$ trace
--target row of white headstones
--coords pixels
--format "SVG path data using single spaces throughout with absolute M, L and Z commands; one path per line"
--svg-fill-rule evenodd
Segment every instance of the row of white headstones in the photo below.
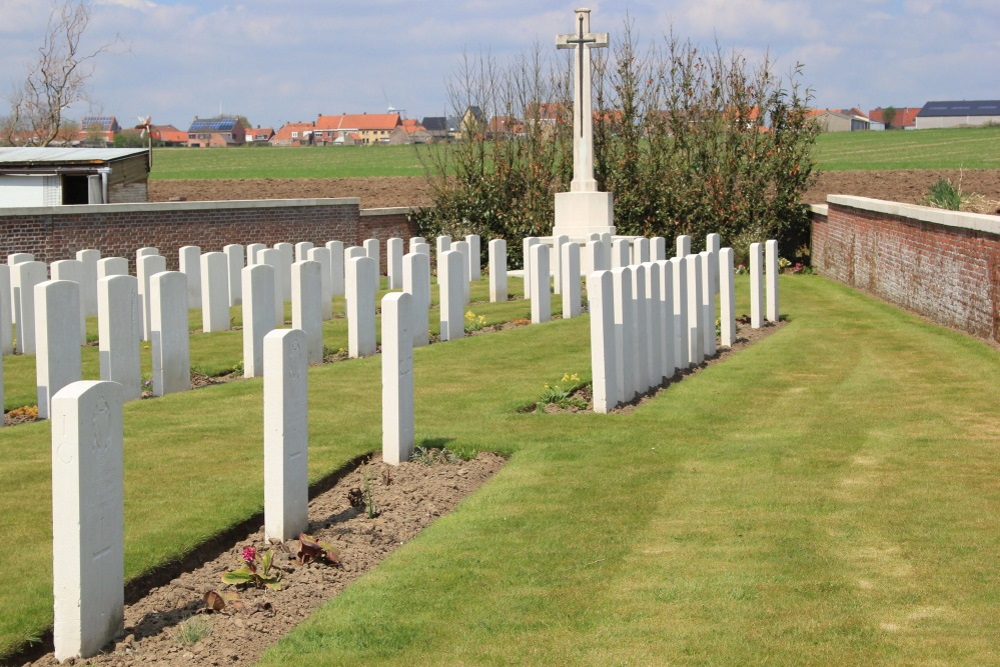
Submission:
M 37 355 L 46 367 L 76 365 L 76 379 L 50 390 L 52 424 L 55 645 L 57 658 L 94 655 L 122 629 L 124 560 L 122 402 L 127 399 L 122 383 L 113 380 L 80 381 L 78 336 L 80 291 L 78 282 L 57 280 L 40 283 L 34 289 L 41 343 Z M 276 269 L 259 250 L 253 264 L 241 270 L 244 328 L 260 338 L 260 373 L 264 378 L 264 487 L 266 539 L 287 540 L 306 530 L 308 494 L 307 367 L 314 359 L 308 327 L 322 323 L 320 299 L 319 285 L 323 263 L 314 259 L 292 263 L 293 329 L 275 329 Z M 412 239 L 411 252 L 401 256 L 402 292 L 387 293 L 382 300 L 383 460 L 395 465 L 410 458 L 414 443 L 413 347 L 426 341 L 430 289 L 429 254 L 422 239 Z M 162 364 L 182 369 L 184 388 L 188 388 L 187 363 L 161 350 L 187 348 L 187 277 L 179 272 L 160 271 L 150 275 L 151 340 Z M 473 263 L 468 260 L 474 243 L 437 239 L 442 341 L 464 335 L 464 310 Z M 585 246 L 593 284 L 603 283 L 605 275 L 641 273 L 648 260 L 649 242 L 593 239 Z M 348 320 L 371 320 L 370 353 L 374 353 L 374 302 L 377 260 L 371 256 L 345 250 L 345 286 Z M 115 275 L 99 279 L 99 302 L 117 303 L 117 308 L 99 308 L 98 317 L 126 322 L 117 332 L 124 349 L 136 349 L 136 277 Z M 530 249 L 526 282 L 531 281 L 532 321 L 548 320 L 550 303 L 548 245 L 526 240 Z M 580 314 L 579 245 L 557 240 L 561 262 L 556 282 L 564 297 L 564 318 Z M 489 244 L 491 301 L 506 301 L 506 244 L 500 239 Z M 48 353 L 49 341 L 61 341 L 51 349 L 77 349 L 75 360 Z M 201 266 L 209 287 L 214 273 L 204 254 Z M 679 252 L 690 250 L 690 239 L 679 239 Z M 210 287 L 201 292 L 205 303 L 213 300 Z M 591 310 L 601 304 L 601 296 L 591 295 Z M 255 313 L 263 314 L 259 329 L 254 326 Z M 163 376 L 160 383 L 182 382 Z M 413 289 L 413 283 L 420 283 L 427 289 Z M 610 273 L 603 267 L 618 264 Z M 297 309 L 313 315 L 295 315 Z

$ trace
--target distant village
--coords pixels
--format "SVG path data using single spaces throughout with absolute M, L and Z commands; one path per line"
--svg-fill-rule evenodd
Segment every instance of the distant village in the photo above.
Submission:
M 288 146 L 347 146 L 422 144 L 456 141 L 473 124 L 489 133 L 516 134 L 524 122 L 506 115 L 487 119 L 479 107 L 470 106 L 461 116 L 430 116 L 419 119 L 404 118 L 400 112 L 321 115 L 311 121 L 287 122 L 277 129 L 251 125 L 244 116 L 220 115 L 208 118 L 195 117 L 184 131 L 171 124 L 122 125 L 116 116 L 89 116 L 67 126 L 52 145 L 95 147 L 138 147 L 148 145 L 200 148 L 252 145 Z M 881 107 L 864 112 L 857 108 L 831 109 L 814 109 L 809 112 L 823 131 L 830 132 L 934 129 L 1000 124 L 1000 100 L 979 100 L 975 101 L 931 101 L 920 107 Z M 558 104 L 540 105 L 542 122 L 555 120 Z M 33 138 L 26 133 L 14 139 L 19 145 L 33 145 Z

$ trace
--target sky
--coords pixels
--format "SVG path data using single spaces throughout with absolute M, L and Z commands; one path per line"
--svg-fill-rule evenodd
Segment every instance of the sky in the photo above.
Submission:
M 548 0 L 329 1 L 309 0 L 214 2 L 207 0 L 93 0 L 92 17 L 83 41 L 93 49 L 120 36 L 123 41 L 97 59 L 89 83 L 90 105 L 79 103 L 68 112 L 71 119 L 93 114 L 116 115 L 123 126 L 134 124 L 136 116 L 150 114 L 154 124 L 171 124 L 185 130 L 194 116 L 209 117 L 220 113 L 245 115 L 253 125 L 277 127 L 288 121 L 310 121 L 320 114 L 384 113 L 390 105 L 412 119 L 450 114 L 446 82 L 455 72 L 463 52 L 488 51 L 502 62 L 541 44 L 556 60 L 555 35 L 573 31 L 573 4 Z M 662 0 L 589 0 L 593 32 L 609 32 L 612 44 L 629 16 L 643 45 L 662 41 L 671 30 L 699 45 L 743 53 L 753 63 L 769 52 L 776 74 L 786 74 L 798 63 L 804 64 L 802 82 L 814 92 L 814 108 L 921 107 L 927 100 L 1000 99 L 1000 0 Z M 0 96 L 7 94 L 41 44 L 51 5 L 48 0 L 0 0 Z M 7 100 L 1 99 L 0 115 L 7 114 Z

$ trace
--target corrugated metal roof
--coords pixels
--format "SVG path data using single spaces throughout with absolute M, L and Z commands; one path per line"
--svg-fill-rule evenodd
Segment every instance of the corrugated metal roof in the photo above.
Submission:
M 1000 116 L 1000 100 L 974 100 L 972 101 L 930 101 L 926 103 L 916 117 L 952 117 L 975 116 Z
M 88 164 L 109 162 L 147 153 L 147 149 L 91 148 L 31 147 L 14 147 L 12 148 L 0 148 L 0 164 Z

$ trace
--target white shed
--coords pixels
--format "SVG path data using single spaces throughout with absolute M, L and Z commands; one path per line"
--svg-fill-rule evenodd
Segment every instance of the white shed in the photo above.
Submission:
M 145 149 L 110 149 L 34 147 L 0 148 L 0 208 L 14 207 L 112 203 L 134 203 L 147 201 L 147 184 L 149 168 L 149 151 Z

